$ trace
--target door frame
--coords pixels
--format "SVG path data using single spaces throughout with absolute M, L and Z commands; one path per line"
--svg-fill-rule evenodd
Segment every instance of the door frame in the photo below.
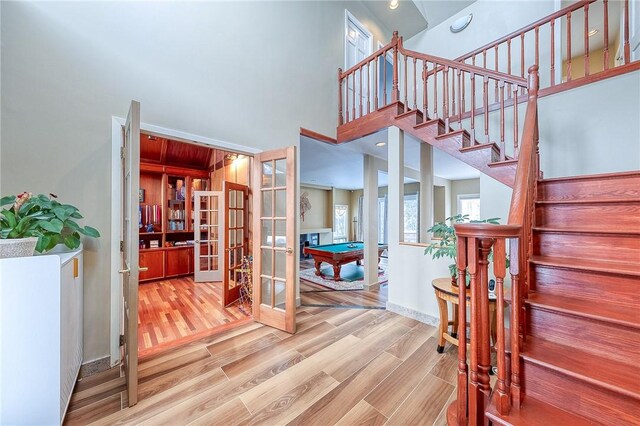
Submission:
M 123 330 L 121 322 L 122 297 L 121 288 L 122 283 L 120 271 L 120 243 L 122 239 L 121 224 L 122 219 L 121 208 L 123 190 L 121 180 L 122 171 L 120 157 L 120 148 L 123 142 L 123 128 L 126 118 L 111 116 L 111 137 L 112 141 L 111 152 L 111 205 L 110 284 L 110 339 L 109 343 L 110 365 L 115 367 L 120 361 L 120 352 L 119 337 Z M 207 147 L 230 151 L 252 157 L 263 151 L 259 149 L 221 140 L 198 135 L 141 122 L 140 127 L 141 131 L 155 136 L 168 138 L 181 142 L 203 145 Z

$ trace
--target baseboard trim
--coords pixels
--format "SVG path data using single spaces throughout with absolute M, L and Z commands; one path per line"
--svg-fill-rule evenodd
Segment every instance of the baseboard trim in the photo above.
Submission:
M 409 318 L 414 319 L 423 323 L 434 326 L 438 326 L 440 322 L 439 319 L 423 312 L 387 301 L 386 304 L 386 308 L 387 310 Z
M 107 370 L 111 368 L 110 356 L 107 356 L 82 364 L 80 370 L 79 374 L 79 378 L 84 378 Z

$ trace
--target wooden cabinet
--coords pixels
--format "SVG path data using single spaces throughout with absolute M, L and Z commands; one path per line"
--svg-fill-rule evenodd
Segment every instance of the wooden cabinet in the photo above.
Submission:
M 7 259 L 0 259 L 0 356 L 2 360 L 0 364 L 0 424 L 62 424 L 83 358 L 83 256 L 80 250 L 68 253 Z
M 193 195 L 195 190 L 208 190 L 210 186 L 210 176 L 208 171 L 146 163 L 142 162 L 140 177 L 140 250 L 139 265 L 149 269 L 140 273 L 139 281 L 145 281 L 185 275 L 193 273 L 193 246 L 173 246 L 193 239 Z M 157 243 L 157 247 L 151 247 L 152 242 Z
M 171 277 L 189 274 L 193 268 L 191 267 L 192 261 L 192 256 L 190 253 L 191 249 L 186 247 L 184 248 L 166 248 L 166 277 Z
M 148 250 L 140 251 L 139 260 L 139 266 L 142 268 L 147 267 L 148 271 L 140 271 L 139 280 L 140 281 L 164 278 L 165 276 L 165 252 L 162 248 L 157 250 Z

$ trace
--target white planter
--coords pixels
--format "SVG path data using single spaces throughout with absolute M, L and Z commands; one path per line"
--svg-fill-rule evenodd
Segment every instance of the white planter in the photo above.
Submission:
M 38 239 L 38 237 L 26 237 L 28 238 L 14 239 L 0 239 L 0 258 L 7 258 L 24 257 L 33 256 Z

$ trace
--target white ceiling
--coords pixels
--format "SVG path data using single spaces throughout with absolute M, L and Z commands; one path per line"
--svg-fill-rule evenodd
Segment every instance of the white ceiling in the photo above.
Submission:
M 300 163 L 300 179 L 302 183 L 347 189 L 361 189 L 363 185 L 363 154 L 368 154 L 386 161 L 387 157 L 387 147 L 376 147 L 375 143 L 387 140 L 387 129 L 377 133 L 346 143 L 338 145 L 332 145 L 301 136 Z M 481 175 L 476 169 L 439 150 L 434 149 L 434 174 L 442 178 L 452 180 L 477 178 Z M 419 150 L 420 142 L 405 132 L 405 166 L 414 170 L 419 170 Z M 380 175 L 380 185 L 386 185 L 386 176 Z M 412 181 L 405 178 L 406 182 Z
M 389 31 L 399 31 L 399 34 L 406 39 L 410 38 L 427 28 L 427 22 L 421 13 L 417 8 L 416 4 L 410 0 L 400 0 L 397 8 L 392 11 L 389 7 L 389 0 L 379 0 L 375 1 L 363 1 L 363 3 L 382 23 Z
M 432 28 L 443 22 L 463 9 L 475 2 L 477 0 L 413 0 L 413 2 L 426 20 L 428 24 L 428 28 Z

